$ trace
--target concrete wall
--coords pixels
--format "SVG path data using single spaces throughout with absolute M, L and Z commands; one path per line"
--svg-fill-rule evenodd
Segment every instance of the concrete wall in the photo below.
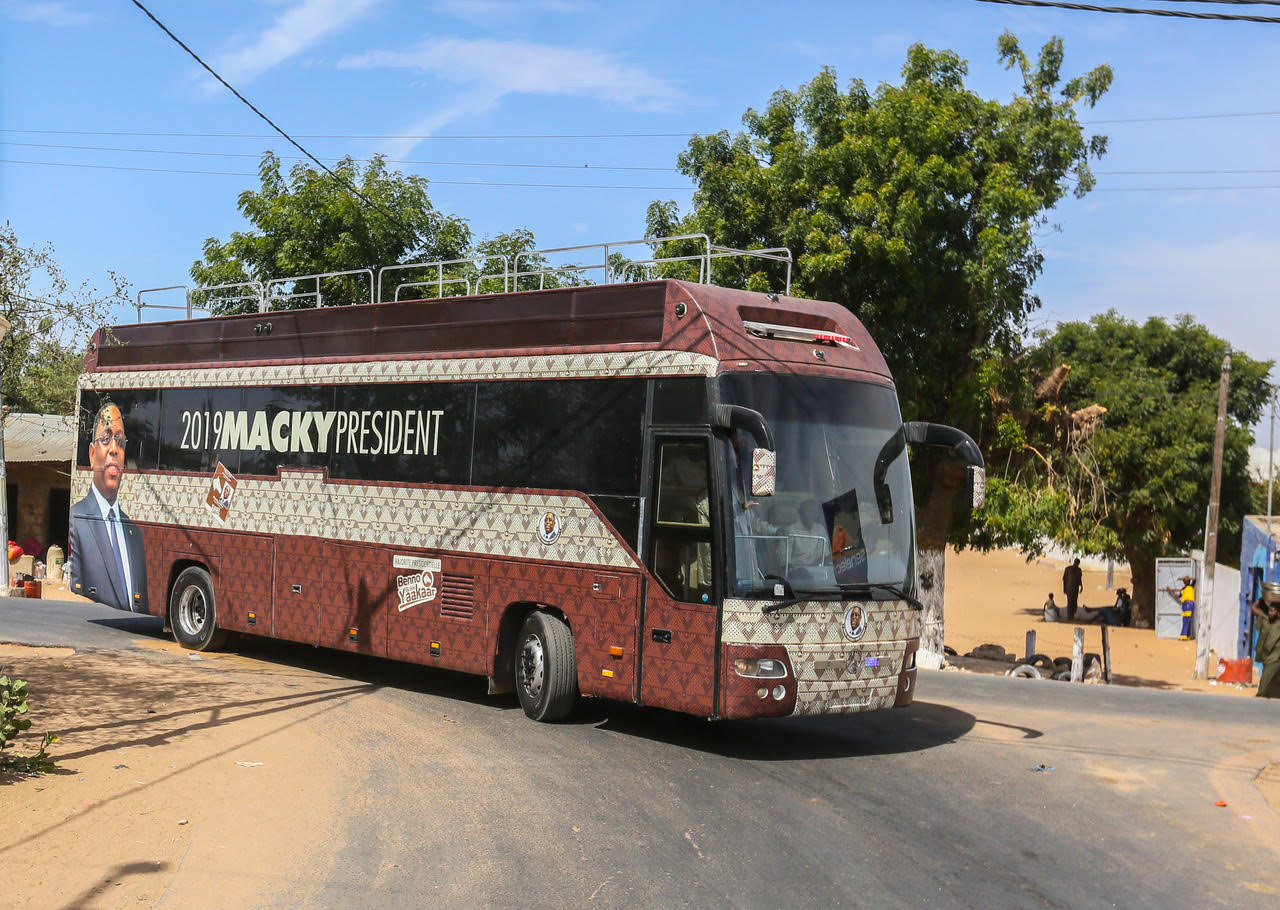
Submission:
M 47 547 L 53 539 L 65 546 L 66 526 L 50 530 L 49 501 L 49 491 L 53 489 L 70 490 L 70 484 L 67 464 L 59 462 L 11 462 L 6 465 L 7 482 L 17 488 L 17 526 L 8 528 L 10 538 L 21 544 L 30 535 Z

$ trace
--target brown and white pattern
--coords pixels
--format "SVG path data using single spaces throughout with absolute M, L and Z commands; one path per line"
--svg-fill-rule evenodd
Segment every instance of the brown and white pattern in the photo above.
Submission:
M 818 601 L 801 602 L 770 614 L 761 613 L 763 602 L 728 599 L 724 602 L 723 641 L 733 644 L 780 644 L 790 646 L 848 644 L 843 632 L 843 613 L 854 602 Z M 860 640 L 862 644 L 873 642 L 902 641 L 919 636 L 920 614 L 902 600 L 857 602 L 867 616 L 866 632 Z
M 425 488 L 325 481 L 322 471 L 283 470 L 278 479 L 239 478 L 234 505 L 224 522 L 204 504 L 210 482 L 207 475 L 150 473 L 130 476 L 121 487 L 121 507 L 134 521 L 192 528 L 320 538 L 334 541 L 361 542 L 420 549 L 453 551 L 489 556 L 618 567 L 635 566 L 633 557 L 587 500 L 572 495 Z M 549 510 L 557 512 L 563 529 L 554 543 L 543 543 L 538 534 L 541 518 Z M 91 471 L 75 472 L 73 496 L 76 501 L 88 493 Z
M 843 617 L 852 602 L 818 601 L 799 603 L 774 613 L 762 614 L 760 601 L 725 600 L 722 633 L 725 644 L 785 645 L 797 680 L 796 714 L 822 714 L 847 713 L 891 707 L 896 701 L 908 640 L 919 636 L 920 615 L 903 601 L 874 601 L 856 602 L 867 615 L 866 631 L 856 644 L 845 637 Z
M 682 375 L 715 376 L 718 365 L 716 359 L 705 354 L 681 351 L 638 350 L 629 352 L 557 354 L 472 358 L 427 358 L 233 366 L 195 369 L 106 371 L 82 374 L 79 387 L 91 389 L 198 388 L 257 386 L 275 386 L 416 381 L 455 381 L 478 380 L 672 376 Z

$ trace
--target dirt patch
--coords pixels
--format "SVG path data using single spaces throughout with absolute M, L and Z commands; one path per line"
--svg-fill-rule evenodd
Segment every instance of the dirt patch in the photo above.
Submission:
M 985 643 L 999 644 L 1012 654 L 1024 655 L 1026 632 L 1036 631 L 1036 651 L 1052 658 L 1071 656 L 1074 629 L 1083 628 L 1086 653 L 1102 653 L 1101 626 L 1042 622 L 1042 605 L 1051 590 L 1061 604 L 1061 577 L 1065 562 L 1048 558 L 1027 559 L 1013 550 L 1000 550 L 987 553 L 948 550 L 946 557 L 945 643 L 962 655 Z M 1114 628 L 1110 630 L 1113 683 L 1123 685 L 1208 692 L 1236 696 L 1253 696 L 1257 686 L 1220 684 L 1215 680 L 1194 680 L 1195 642 L 1156 638 L 1153 630 Z M 1084 566 L 1081 604 L 1094 608 L 1114 603 L 1114 590 L 1106 588 L 1106 572 Z M 1132 588 L 1127 568 L 1118 565 L 1114 574 L 1114 585 Z M 1216 672 L 1216 660 L 1211 660 L 1211 673 Z
M 1280 763 L 1272 763 L 1263 769 L 1255 780 L 1255 784 L 1275 812 L 1280 813 Z
M 72 652 L 68 649 L 4 647 L 0 650 L 0 670 L 29 680 L 32 728 L 16 742 L 13 752 L 29 754 L 43 730 L 53 730 L 60 739 L 50 750 L 58 771 L 38 778 L 0 772 L 0 857 L 16 872 L 6 887 L 6 906 L 104 908 L 151 906 L 163 899 L 165 907 L 254 906 L 284 892 L 301 872 L 298 857 L 327 849 L 344 764 L 335 712 L 359 700 L 368 685 L 230 655 L 199 655 L 163 648 L 150 652 Z

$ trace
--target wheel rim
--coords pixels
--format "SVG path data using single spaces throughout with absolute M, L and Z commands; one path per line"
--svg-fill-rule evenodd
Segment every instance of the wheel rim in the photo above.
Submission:
M 199 637 L 207 621 L 209 606 L 203 591 L 197 585 L 192 585 L 183 592 L 178 605 L 178 620 L 184 633 L 192 637 Z
M 521 649 L 519 668 L 520 683 L 523 690 L 533 699 L 537 699 L 543 688 L 545 669 L 545 656 L 542 644 L 537 635 L 531 635 L 524 642 Z

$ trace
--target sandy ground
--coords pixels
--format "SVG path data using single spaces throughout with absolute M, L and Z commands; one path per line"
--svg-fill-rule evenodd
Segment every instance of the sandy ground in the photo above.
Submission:
M 87 652 L 0 644 L 0 670 L 31 681 L 33 729 L 20 738 L 15 751 L 28 753 L 42 730 L 54 730 L 61 738 L 50 750 L 59 770 L 39 778 L 0 772 L 0 861 L 9 865 L 4 906 L 16 908 L 177 908 L 295 906 L 303 903 L 305 859 L 330 854 L 349 756 L 342 754 L 343 728 L 359 713 L 368 684 L 235 653 L 192 655 L 169 643 L 141 639 L 145 652 Z M 1038 634 L 1037 651 L 1053 657 L 1070 655 L 1073 625 L 1041 623 L 1039 610 L 1047 592 L 1059 590 L 1063 563 L 1050 559 L 1027 560 L 1014 552 L 979 553 L 947 554 L 946 641 L 961 654 L 989 642 L 1021 655 L 1028 629 Z M 1254 689 L 1192 680 L 1194 643 L 1157 639 L 1151 630 L 1113 629 L 1112 656 L 1116 683 L 1248 696 Z M 1085 569 L 1083 602 L 1094 606 L 1112 602 L 1104 572 Z M 1280 810 L 1280 769 L 1273 767 L 1256 784 Z M 1087 625 L 1086 651 L 1101 651 L 1100 629 Z M 960 662 L 983 672 L 1001 672 L 1005 667 L 989 662 Z M 1117 570 L 1116 584 L 1127 584 L 1127 574 Z M 45 595 L 76 599 L 52 588 Z M 1010 682 L 1057 687 L 1065 683 Z
M 332 830 L 340 765 L 328 711 L 358 699 L 365 685 L 228 654 L 204 655 L 197 662 L 175 645 L 149 640 L 150 653 L 90 652 L 0 644 L 0 669 L 30 681 L 32 728 L 15 743 L 14 752 L 29 754 L 44 730 L 56 731 L 61 739 L 50 748 L 58 770 L 38 778 L 0 771 L 0 859 L 8 868 L 4 905 L 11 908 L 240 907 L 291 905 L 278 889 L 291 886 L 300 867 L 297 858 L 324 849 L 325 832 Z
M 1061 593 L 1061 576 L 1066 563 L 1048 557 L 1029 560 L 1014 551 L 997 551 L 985 554 L 970 551 L 948 551 L 946 565 L 945 643 L 962 655 L 985 643 L 998 644 L 1009 652 L 1024 655 L 1026 632 L 1037 632 L 1036 651 L 1052 658 L 1071 656 L 1074 628 L 1085 629 L 1085 652 L 1102 653 L 1101 628 L 1095 624 L 1043 623 L 1042 606 L 1050 590 L 1060 605 L 1066 600 Z M 1114 628 L 1110 630 L 1113 683 L 1251 697 L 1257 685 L 1218 684 L 1216 680 L 1194 680 L 1195 642 L 1156 638 L 1153 630 Z M 1096 608 L 1114 603 L 1114 590 L 1106 588 L 1106 572 L 1082 564 L 1084 586 L 1079 603 Z M 1132 589 L 1126 566 L 1115 567 L 1114 584 Z M 1217 659 L 1211 654 L 1210 675 L 1216 675 Z

